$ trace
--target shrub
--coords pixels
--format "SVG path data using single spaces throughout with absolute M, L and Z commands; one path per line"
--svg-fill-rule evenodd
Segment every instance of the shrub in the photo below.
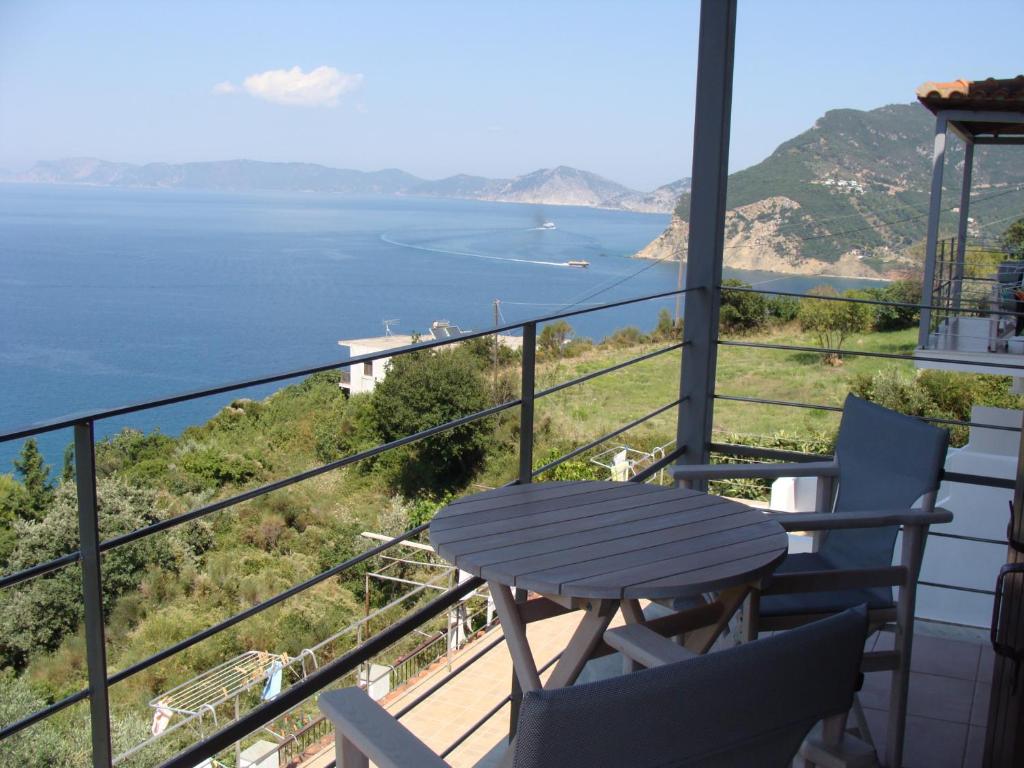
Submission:
M 798 317 L 802 330 L 814 333 L 820 347 L 833 350 L 823 354 L 824 362 L 835 365 L 840 364 L 842 345 L 850 335 L 865 330 L 870 322 L 870 314 L 869 305 L 856 302 L 847 302 L 830 300 L 840 296 L 831 286 L 823 285 L 813 288 L 808 294 L 810 298 L 801 299 Z
M 682 328 L 681 321 L 676 323 L 668 309 L 662 308 L 659 312 L 656 326 L 650 335 L 651 340 L 664 341 L 679 341 L 682 337 Z
M 872 307 L 873 317 L 873 325 L 876 330 L 883 331 L 891 331 L 915 327 L 919 321 L 919 309 L 915 307 L 909 307 L 885 305 L 876 305 Z M 900 280 L 892 283 L 881 289 L 873 289 L 866 292 L 872 297 L 882 301 L 906 304 L 919 304 L 921 299 L 921 286 L 919 281 L 907 280 Z
M 797 319 L 799 311 L 800 303 L 797 298 L 789 296 L 778 296 L 768 298 L 768 315 L 772 318 L 781 322 L 791 322 Z
M 604 339 L 602 343 L 604 345 L 616 348 L 630 347 L 645 343 L 649 341 L 649 337 L 642 333 L 639 328 L 632 326 L 626 326 L 616 330 L 609 336 Z
M 830 455 L 834 452 L 835 434 L 817 433 L 797 435 L 781 431 L 768 435 L 750 435 L 734 433 L 721 433 L 715 437 L 722 443 L 791 451 L 817 455 Z M 772 480 L 760 478 L 731 478 L 710 483 L 709 490 L 713 493 L 730 497 L 765 501 L 769 499 Z M 712 453 L 710 463 L 715 464 L 735 462 L 736 458 L 727 455 Z
M 191 475 L 201 480 L 205 487 L 219 487 L 230 484 L 241 485 L 259 476 L 262 471 L 261 465 L 253 459 L 236 454 L 228 454 L 216 448 L 205 447 L 185 454 L 181 461 L 182 468 Z
M 721 290 L 720 329 L 727 332 L 748 333 L 766 326 L 769 316 L 769 303 L 763 295 L 746 291 Z M 751 288 L 751 284 L 735 279 L 727 279 L 722 282 L 723 287 Z
M 466 351 L 457 349 L 441 351 L 427 350 L 394 358 L 387 376 L 370 395 L 369 421 L 382 442 L 390 442 L 486 408 L 488 404 L 487 389 L 480 372 Z M 485 457 L 488 437 L 493 425 L 488 419 L 466 424 L 384 454 L 375 465 L 381 468 L 390 488 L 408 498 L 428 495 L 436 497 L 464 486 L 479 469 Z
M 560 319 L 544 326 L 537 338 L 537 344 L 538 352 L 545 356 L 552 357 L 560 357 L 563 349 L 571 337 L 573 332 L 572 326 L 563 319 Z

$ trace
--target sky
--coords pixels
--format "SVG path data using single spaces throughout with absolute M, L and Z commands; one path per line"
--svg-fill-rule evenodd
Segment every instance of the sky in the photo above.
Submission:
M 0 0 L 0 168 L 19 171 L 37 161 L 82 156 L 131 163 L 247 159 L 309 162 L 362 170 L 396 167 L 429 179 L 462 173 L 504 178 L 559 164 L 582 168 L 644 191 L 690 174 L 699 5 L 697 1 L 419 2 L 192 2 Z M 913 100 L 915 87 L 927 80 L 1015 76 L 1024 70 L 1020 39 L 1024 18 L 1023 0 L 975 0 L 970 4 L 920 0 L 839 2 L 791 0 L 739 0 L 730 169 L 756 164 L 831 108 L 866 109 Z

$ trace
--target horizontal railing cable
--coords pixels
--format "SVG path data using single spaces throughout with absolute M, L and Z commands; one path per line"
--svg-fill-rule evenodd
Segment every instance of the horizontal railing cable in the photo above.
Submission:
M 392 539 L 355 556 L 272 597 L 246 609 L 152 655 L 109 677 L 107 685 L 113 685 L 228 628 L 312 587 L 361 563 L 398 543 L 414 536 L 426 530 L 429 524 L 424 523 Z
M 452 671 L 424 692 L 415 700 L 393 714 L 394 719 L 399 720 L 439 690 L 464 671 L 472 667 L 477 661 L 506 640 L 505 636 L 503 635 L 489 644 L 482 650 L 456 669 Z
M 307 677 L 283 690 L 273 699 L 263 703 L 234 722 L 187 748 L 162 764 L 162 768 L 191 768 L 214 756 L 234 743 L 269 723 L 384 650 L 420 626 L 457 603 L 466 595 L 483 584 L 483 579 L 474 576 L 391 625 L 355 648 L 310 673 Z
M 900 360 L 912 362 L 930 362 L 948 364 L 958 362 L 956 359 L 914 354 L 889 353 L 809 346 L 719 339 L 717 343 L 721 346 L 727 346 L 786 351 L 813 353 L 827 355 L 864 357 L 884 359 Z M 1024 371 L 1024 364 L 1016 364 L 1004 362 L 993 362 L 969 360 L 969 365 L 1001 369 L 1019 370 Z
M 686 445 L 678 447 L 663 457 L 637 473 L 634 477 L 629 479 L 632 482 L 644 482 L 655 474 L 675 461 L 686 453 Z
M 583 453 L 596 447 L 610 439 L 630 430 L 643 423 L 679 405 L 683 399 L 677 399 L 606 434 L 574 449 L 554 460 L 533 471 L 531 476 L 536 477 L 555 468 L 561 464 Z
M 936 588 L 963 592 L 989 596 L 995 596 L 995 591 L 968 587 L 956 585 L 919 580 L 917 586 L 926 586 Z
M 736 395 L 726 395 L 714 394 L 715 399 L 720 400 L 777 406 L 792 407 L 823 411 L 842 412 L 843 407 L 818 404 L 812 404 L 793 401 L 787 401 Z M 917 416 L 922 420 L 938 424 L 952 426 L 978 427 L 1002 431 L 1020 432 L 1022 428 L 1003 425 L 982 423 L 928 416 Z
M 520 399 L 515 399 L 421 431 L 374 447 L 326 464 L 227 498 L 100 543 L 100 550 L 105 551 L 232 506 L 334 470 L 368 459 L 385 452 L 491 416 L 522 404 Z
M 636 364 L 685 347 L 683 342 L 679 342 L 669 346 L 647 353 L 613 365 L 558 384 L 539 391 L 534 394 L 535 399 L 543 397 L 573 386 L 586 382 L 604 375 Z
M 470 737 L 474 733 L 511 701 L 512 695 L 507 695 L 496 704 L 483 716 L 473 724 L 451 744 L 441 752 L 439 753 L 439 757 L 443 759 L 456 749 Z M 537 671 L 539 676 L 553 665 L 561 658 L 562 653 L 560 652 L 553 657 L 541 667 Z
M 711 443 L 710 447 L 711 451 L 726 455 L 744 458 L 790 462 L 832 461 L 833 456 L 813 454 L 770 448 L 766 448 L 726 443 Z M 947 481 L 980 486 L 1012 489 L 1014 485 L 1014 480 L 973 474 L 943 471 L 941 478 Z
M 81 555 L 80 550 L 75 551 L 49 561 L 37 564 L 25 569 L 0 577 L 0 589 L 8 587 L 41 575 L 47 574 L 64 566 L 80 561 Z
M 23 438 L 70 427 L 86 421 L 97 421 L 160 407 L 302 377 L 382 359 L 395 357 L 519 329 L 528 324 L 540 324 L 560 319 L 684 294 L 695 289 L 683 288 L 584 307 L 493 327 L 484 330 L 467 332 L 455 337 L 427 341 L 349 358 L 207 388 L 189 391 L 124 406 L 69 415 L 0 433 L 0 442 Z
M 903 302 L 837 295 L 833 296 L 761 289 L 753 287 L 720 285 L 722 291 L 747 293 L 804 299 L 864 304 L 875 306 L 884 306 L 911 309 L 928 309 L 938 311 L 949 311 L 950 307 L 946 305 L 937 305 Z M 988 315 L 993 313 L 1008 316 L 1024 316 L 1024 312 L 1008 310 L 974 309 L 967 307 L 957 308 L 957 314 L 979 314 Z
M 0 740 L 5 739 L 38 722 L 53 715 L 71 705 L 86 699 L 89 694 L 88 688 L 79 691 L 30 714 L 14 722 L 0 728 Z

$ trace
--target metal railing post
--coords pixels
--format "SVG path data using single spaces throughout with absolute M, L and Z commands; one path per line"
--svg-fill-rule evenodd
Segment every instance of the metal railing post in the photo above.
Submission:
M 107 671 L 102 596 L 102 581 L 100 559 L 93 422 L 86 421 L 74 424 L 74 435 L 82 582 L 90 706 L 93 768 L 110 768 L 112 755 L 107 678 Z
M 521 406 L 518 483 L 523 484 L 532 482 L 534 416 L 536 349 L 536 323 L 531 322 L 524 325 L 523 330 L 521 385 Z
M 959 313 L 961 306 L 962 283 L 965 275 L 965 258 L 968 229 L 973 167 L 974 143 L 970 141 L 966 143 L 965 150 L 956 246 L 956 265 L 954 277 L 954 293 L 953 297 L 954 311 Z
M 713 403 L 716 373 L 719 316 L 726 202 L 737 3 L 733 0 L 703 0 L 701 4 L 691 193 L 689 217 L 690 226 L 686 280 L 687 294 L 684 309 L 684 345 L 680 374 L 680 403 L 678 412 L 676 442 L 683 464 L 707 463 L 713 420 Z
M 939 223 L 941 212 L 943 167 L 945 158 L 947 120 L 942 112 L 936 116 L 933 144 L 932 177 L 929 212 L 927 228 L 922 298 L 935 295 L 935 273 L 938 239 Z M 932 311 L 927 305 L 921 307 L 918 343 L 919 349 L 927 349 L 931 331 Z

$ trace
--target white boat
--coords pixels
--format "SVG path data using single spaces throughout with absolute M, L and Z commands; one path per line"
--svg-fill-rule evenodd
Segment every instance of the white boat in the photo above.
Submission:
M 585 268 L 589 267 L 589 262 L 585 260 L 571 260 L 566 262 L 567 266 L 581 268 Z
M 540 225 L 539 229 L 548 230 L 552 230 L 556 229 L 556 225 L 550 221 L 545 221 Z

